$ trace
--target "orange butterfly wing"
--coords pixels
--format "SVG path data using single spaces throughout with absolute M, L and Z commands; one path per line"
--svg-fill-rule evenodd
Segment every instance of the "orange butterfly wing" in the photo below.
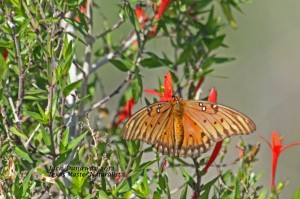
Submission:
M 141 140 L 146 142 L 146 143 L 154 145 L 160 137 L 164 128 L 169 120 L 172 105 L 168 102 L 159 102 L 161 103 L 156 103 L 146 107 L 140 110 L 131 117 L 126 123 L 123 127 L 122 132 L 122 137 L 127 140 Z
M 156 103 L 142 109 L 132 116 L 123 127 L 122 132 L 123 138 L 127 140 L 141 140 L 154 146 L 159 151 L 166 155 L 169 155 L 194 158 L 209 150 L 213 143 L 222 140 L 227 137 L 234 135 L 248 134 L 252 132 L 256 129 L 255 125 L 252 120 L 241 113 L 230 108 L 210 102 L 194 100 L 182 100 L 179 98 L 171 102 L 164 102 Z
M 246 135 L 251 133 L 256 130 L 256 126 L 252 120 L 243 114 L 231 108 L 221 105 L 209 102 L 196 100 L 186 100 L 185 113 L 189 115 L 201 127 L 206 135 L 215 142 L 222 140 L 227 137 L 234 135 Z

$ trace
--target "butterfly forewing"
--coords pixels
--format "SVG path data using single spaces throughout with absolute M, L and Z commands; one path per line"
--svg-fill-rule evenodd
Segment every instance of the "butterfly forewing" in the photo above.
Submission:
M 159 103 L 153 104 L 140 110 L 136 113 L 127 121 L 122 130 L 122 135 L 124 139 L 129 140 L 136 140 L 136 139 L 145 141 L 149 144 L 153 144 L 156 142 L 168 120 L 170 113 L 171 108 L 171 104 L 167 102 L 163 102 Z
M 231 108 L 213 103 L 203 101 L 199 101 L 187 100 L 186 105 L 185 111 L 201 126 L 206 134 L 210 138 L 215 142 L 223 139 L 232 135 L 249 134 L 256 129 L 254 122 L 250 119 L 241 113 Z

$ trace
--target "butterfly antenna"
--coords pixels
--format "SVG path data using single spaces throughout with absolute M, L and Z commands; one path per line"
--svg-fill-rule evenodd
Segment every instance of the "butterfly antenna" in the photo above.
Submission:
M 178 93 L 179 96 L 182 97 L 182 87 L 180 85 L 183 79 L 184 75 L 181 76 L 183 77 L 181 77 L 179 82 L 178 83 L 176 87 L 177 87 L 174 93 L 175 96 L 175 93 Z

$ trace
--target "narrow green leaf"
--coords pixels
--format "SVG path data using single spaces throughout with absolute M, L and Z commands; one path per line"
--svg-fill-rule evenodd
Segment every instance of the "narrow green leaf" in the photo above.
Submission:
M 293 197 L 293 199 L 299 199 L 300 197 L 300 188 L 298 188 L 294 194 Z
M 188 186 L 186 185 L 185 185 L 182 190 L 181 192 L 180 199 L 186 199 L 187 197 L 187 190 Z
M 149 186 L 148 179 L 147 171 L 145 170 L 144 169 L 143 182 L 142 180 L 143 186 L 142 185 L 143 189 L 143 193 L 147 196 L 149 195 L 150 190 Z
M 233 17 L 231 9 L 229 5 L 229 2 L 228 2 L 224 0 L 222 0 L 220 4 L 224 14 L 229 22 L 231 27 L 235 29 L 237 28 L 237 24 L 234 18 Z
M 43 137 L 42 138 L 46 145 L 50 150 L 51 147 L 51 139 L 50 135 L 46 130 L 42 124 L 40 128 L 41 129 Z
M 193 179 L 185 169 L 181 166 L 180 165 L 180 169 L 182 174 L 185 179 L 185 180 L 192 189 L 193 189 L 196 183 L 195 182 Z
M 59 165 L 63 163 L 64 161 L 65 163 L 65 161 L 69 156 L 71 154 L 72 150 L 67 150 L 69 151 L 66 151 L 58 156 L 58 157 L 55 162 L 56 165 Z
M 265 188 L 260 194 L 258 198 L 256 199 L 265 199 L 268 197 L 266 197 L 268 192 Z M 299 197 L 295 197 L 292 198 L 294 199 L 299 199 L 300 198 L 300 193 L 299 191 L 299 196 L 298 194 Z M 300 192 L 299 188 L 298 190 L 298 192 L 299 190 Z
M 62 136 L 61 143 L 64 144 L 62 145 L 66 147 L 68 145 L 69 139 L 69 128 L 68 126 L 62 134 Z
M 134 11 L 128 1 L 125 5 L 125 12 L 131 23 L 134 27 L 136 34 L 139 47 L 141 46 L 141 40 L 139 35 L 140 35 L 141 30 L 139 20 L 138 20 L 136 15 Z
M 155 68 L 165 66 L 170 67 L 174 64 L 171 61 L 165 58 L 161 58 L 156 55 L 156 54 L 149 52 L 145 53 L 151 57 L 147 58 L 146 58 L 142 60 L 141 61 L 140 63 L 143 67 L 148 68 Z
M 101 189 L 98 193 L 98 199 L 110 199 L 110 197 L 102 190 Z
M 157 191 L 156 190 L 153 194 L 153 197 L 151 198 L 156 199 L 162 199 L 162 194 Z
M 66 186 L 62 183 L 60 179 L 58 179 L 54 182 L 56 182 L 57 188 L 58 186 L 60 190 L 66 195 L 67 193 Z
M 142 151 L 135 159 L 133 163 L 133 169 L 135 172 L 138 168 L 139 169 L 142 157 L 143 153 Z
M 122 171 L 125 171 L 126 169 L 126 161 L 124 156 L 119 146 L 117 145 L 119 144 L 115 144 L 118 157 L 119 161 Z
M 127 72 L 129 69 L 125 63 L 124 65 L 124 62 L 117 60 L 110 60 L 110 63 L 117 67 L 118 69 L 124 72 Z
M 153 161 L 149 161 L 144 163 L 140 165 L 140 170 L 143 170 L 147 168 L 156 162 L 158 160 L 151 160 Z
M 33 118 L 39 122 L 45 125 L 49 124 L 48 123 L 48 120 L 44 119 L 41 115 L 35 112 L 25 110 L 25 114 L 28 116 Z
M 76 138 L 69 142 L 67 149 L 68 150 L 73 150 L 79 143 L 80 142 L 81 142 L 84 137 L 85 137 L 88 132 L 87 130 L 86 132 L 80 135 Z
M 39 104 L 38 102 L 37 105 L 39 112 L 41 116 L 44 120 L 48 120 L 49 116 L 48 118 L 48 114 L 47 116 L 44 111 Z
M 27 135 L 22 132 L 18 129 L 15 127 L 13 126 L 9 128 L 10 132 L 11 132 L 16 135 L 25 140 L 26 140 L 28 139 Z
M 33 169 L 31 170 L 30 171 L 27 175 L 22 184 L 23 188 L 23 191 L 22 196 L 25 197 L 25 196 L 28 191 L 29 184 L 31 176 L 33 172 Z
M 141 96 L 143 88 L 142 80 L 140 76 L 138 75 L 132 80 L 131 84 L 132 92 L 133 97 L 135 102 L 138 102 Z
M 80 86 L 82 80 L 77 80 L 79 81 L 76 81 L 64 87 L 62 91 L 63 92 L 63 96 L 65 97 L 69 95 L 72 91 Z
M 213 50 L 219 47 L 223 44 L 223 41 L 225 37 L 225 35 L 223 35 L 213 38 L 206 38 L 204 39 L 205 43 L 209 50 Z
M 30 163 L 33 163 L 32 159 L 29 157 L 28 152 L 26 152 L 26 151 L 23 147 L 19 146 L 15 146 L 15 150 L 16 154 Z

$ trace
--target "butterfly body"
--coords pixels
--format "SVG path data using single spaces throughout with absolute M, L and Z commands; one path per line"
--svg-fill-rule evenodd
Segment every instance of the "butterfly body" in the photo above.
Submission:
M 232 135 L 236 135 L 249 134 L 254 131 L 256 127 L 252 120 L 241 113 L 230 108 L 218 104 L 197 100 L 184 100 L 176 96 L 174 96 L 171 101 L 164 102 L 160 102 L 147 106 L 136 113 L 127 121 L 122 130 L 122 135 L 125 140 L 141 140 L 154 146 L 157 150 L 166 155 L 185 157 L 190 157 L 194 158 L 209 150 L 213 143 L 221 140 Z

